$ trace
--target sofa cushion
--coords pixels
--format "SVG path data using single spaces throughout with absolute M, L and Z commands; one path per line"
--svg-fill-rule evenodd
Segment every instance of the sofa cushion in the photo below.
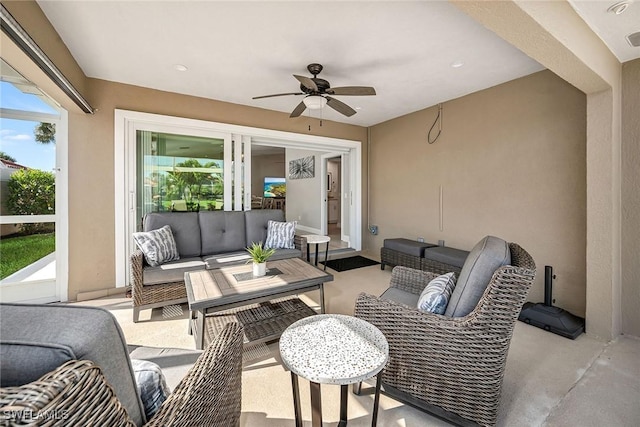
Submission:
M 148 213 L 145 217 L 143 223 L 143 230 L 148 231 L 158 229 L 165 225 L 170 225 L 180 257 L 193 257 L 201 255 L 200 227 L 198 220 L 198 213 L 194 212 L 164 212 L 162 213 Z
M 439 276 L 430 281 L 421 294 L 416 307 L 421 311 L 437 314 L 444 314 L 455 285 L 456 280 L 455 273 L 451 272 Z
M 278 209 L 265 209 L 263 210 L 255 210 L 245 211 L 245 216 L 246 238 L 245 247 L 250 246 L 253 242 L 258 243 L 266 241 L 268 222 L 271 220 L 281 222 L 285 221 L 285 215 L 283 211 Z
M 176 260 L 180 258 L 174 238 L 169 224 L 158 229 L 145 232 L 137 232 L 133 233 L 133 237 L 136 244 L 143 254 L 147 263 L 151 266 L 158 266 L 170 261 Z
M 461 268 L 464 264 L 470 252 L 454 248 L 441 246 L 436 246 L 434 247 L 426 248 L 424 251 L 424 258 L 455 266 Z
M 490 281 L 494 273 L 499 267 L 507 265 L 511 262 L 509 244 L 502 239 L 492 236 L 487 236 L 478 242 L 474 247 L 467 258 L 461 271 L 455 288 L 445 312 L 445 316 L 456 317 L 461 317 L 465 316 L 474 310 Z
M 160 367 L 156 364 L 147 360 L 131 359 L 134 375 L 145 413 L 148 420 L 154 415 L 168 396 L 170 392 L 167 385 L 163 374 Z
M 413 308 L 417 307 L 419 295 L 399 289 L 400 288 L 390 287 L 380 296 L 380 298 L 393 301 Z
M 201 248 L 203 256 L 214 254 L 224 253 L 242 250 L 245 246 L 246 237 L 244 212 L 237 211 L 201 211 L 199 213 L 202 248 Z
M 143 285 L 151 285 L 163 283 L 179 282 L 184 280 L 184 273 L 187 272 L 201 270 L 205 268 L 205 262 L 199 257 L 194 257 L 190 258 L 185 258 L 154 267 L 145 267 L 143 277 Z
M 289 222 L 279 222 L 270 220 L 268 223 L 267 235 L 265 243 L 265 247 L 276 249 L 291 249 L 295 248 L 294 240 L 297 221 Z
M 133 359 L 140 359 L 152 362 L 160 366 L 169 390 L 174 390 L 177 386 L 185 377 L 202 352 L 201 350 L 193 350 L 174 348 L 164 348 L 141 346 L 129 345 L 129 356 Z
M 141 426 L 145 418 L 141 402 L 138 393 L 123 333 L 113 315 L 106 310 L 99 308 L 67 305 L 0 304 L 0 377 L 3 382 L 9 377 L 15 383 L 26 384 L 36 380 L 50 371 L 53 364 L 57 364 L 67 354 L 74 359 L 92 361 L 101 368 L 105 377 L 114 390 L 116 395 L 136 424 Z M 39 352 L 38 361 L 34 360 L 34 351 Z

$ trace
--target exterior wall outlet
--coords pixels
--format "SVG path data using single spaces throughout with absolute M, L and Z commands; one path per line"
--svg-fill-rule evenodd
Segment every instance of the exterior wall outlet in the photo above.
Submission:
M 417 240 L 417 242 L 424 243 L 424 241 L 425 241 L 423 237 L 418 237 Z
M 374 235 L 377 235 L 378 233 L 378 226 L 376 225 L 370 225 L 369 228 L 370 233 Z

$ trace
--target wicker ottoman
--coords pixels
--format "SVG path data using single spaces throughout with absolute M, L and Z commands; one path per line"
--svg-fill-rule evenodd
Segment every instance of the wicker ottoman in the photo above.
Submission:
M 383 271 L 386 265 L 394 266 L 399 265 L 421 270 L 421 260 L 426 248 L 437 247 L 435 244 L 415 241 L 403 238 L 395 238 L 391 239 L 384 239 L 383 246 L 381 249 L 381 268 Z

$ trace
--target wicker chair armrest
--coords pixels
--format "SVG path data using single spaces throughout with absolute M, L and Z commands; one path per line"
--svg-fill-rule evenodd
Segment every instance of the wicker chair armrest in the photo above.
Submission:
M 301 251 L 301 259 L 306 260 L 307 254 L 307 240 L 305 236 L 296 234 L 294 237 L 294 242 L 295 248 Z
M 146 426 L 170 427 L 175 426 L 238 426 L 241 408 L 241 383 L 243 340 L 243 329 L 238 323 L 228 323 L 199 357 L 194 365 Z
M 419 295 L 422 292 L 429 282 L 438 276 L 438 274 L 424 271 L 402 266 L 397 266 L 393 268 L 390 283 L 390 287 L 394 287 L 404 291 Z
M 33 382 L 15 387 L 0 388 L 0 425 L 56 426 L 79 425 L 135 427 L 135 423 L 129 417 L 126 410 L 116 396 L 115 392 L 102 373 L 100 367 L 87 360 L 71 360 Z

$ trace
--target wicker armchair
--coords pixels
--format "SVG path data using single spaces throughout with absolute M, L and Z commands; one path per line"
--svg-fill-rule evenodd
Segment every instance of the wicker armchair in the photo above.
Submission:
M 97 365 L 88 360 L 72 360 L 34 382 L 25 385 L 0 389 L 0 425 L 59 426 L 77 425 L 82 426 L 135 426 Z M 229 323 L 200 356 L 189 372 L 146 425 L 167 427 L 178 426 L 239 426 L 241 407 L 241 385 L 243 334 L 242 328 L 236 323 Z
M 356 301 L 355 316 L 374 324 L 383 332 L 389 343 L 389 360 L 382 377 L 384 392 L 403 401 L 461 425 L 495 425 L 506 360 L 514 325 L 535 276 L 535 263 L 529 254 L 517 244 L 510 243 L 511 264 L 497 269 L 476 308 L 467 316 L 456 318 L 421 312 L 415 308 L 366 294 L 360 294 Z M 420 293 L 436 274 L 403 267 L 394 267 L 390 286 L 416 294 Z

